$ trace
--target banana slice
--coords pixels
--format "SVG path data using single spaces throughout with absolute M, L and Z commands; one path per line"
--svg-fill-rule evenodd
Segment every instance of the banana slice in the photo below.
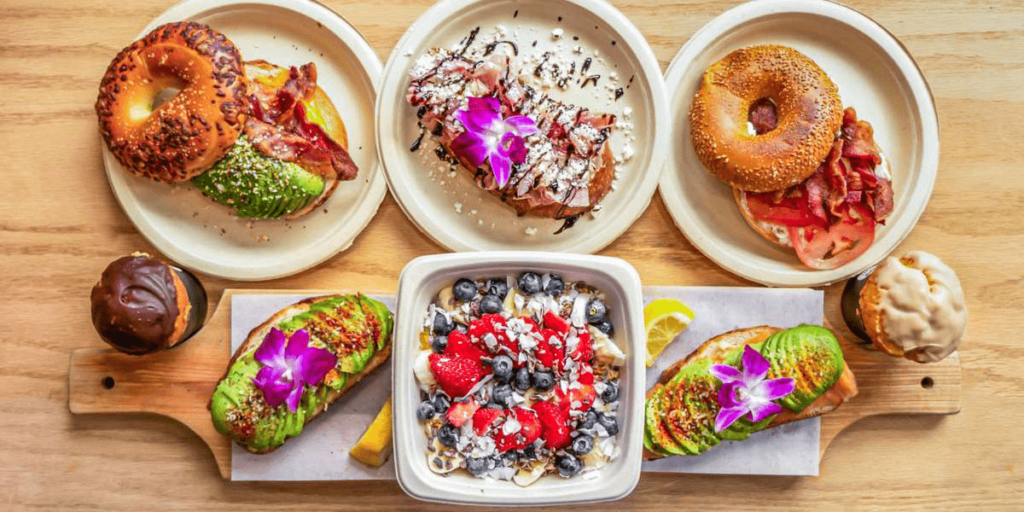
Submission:
M 513 477 L 513 481 L 518 485 L 524 487 L 528 486 L 540 478 L 545 473 L 545 469 L 547 464 L 547 460 L 530 461 L 530 466 L 520 469 Z
M 443 445 L 435 436 L 431 442 L 431 446 L 433 447 L 433 451 L 428 450 L 427 455 L 427 464 L 431 471 L 438 474 L 447 474 L 459 468 L 464 458 L 456 452 L 454 456 L 443 455 L 445 451 L 451 451 L 452 449 Z
M 436 380 L 429 366 L 429 355 L 433 352 L 430 350 L 421 350 L 414 361 L 413 367 L 415 376 L 422 390 L 428 393 L 437 386 Z
M 619 347 L 604 333 L 590 325 L 589 330 L 593 343 L 596 358 L 600 361 L 609 363 L 618 366 L 625 364 L 625 355 Z

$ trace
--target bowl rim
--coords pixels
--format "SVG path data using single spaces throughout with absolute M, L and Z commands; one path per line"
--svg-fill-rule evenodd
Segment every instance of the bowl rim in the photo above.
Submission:
M 630 494 L 640 479 L 643 429 L 642 414 L 646 389 L 644 360 L 643 299 L 639 274 L 628 262 L 614 257 L 529 251 L 483 251 L 422 256 L 410 261 L 400 274 L 392 359 L 393 422 L 395 474 L 400 487 L 412 498 L 436 503 L 499 506 L 527 506 L 569 504 L 618 500 Z M 518 496 L 500 503 L 487 500 L 489 495 L 462 491 L 451 486 L 443 488 L 422 477 L 427 470 L 422 454 L 411 448 L 415 436 L 423 436 L 422 429 L 405 427 L 417 424 L 413 416 L 414 405 L 405 391 L 412 382 L 412 357 L 416 352 L 424 304 L 414 302 L 413 294 L 419 294 L 423 283 L 442 275 L 460 272 L 479 274 L 504 268 L 508 272 L 539 267 L 599 276 L 618 286 L 622 295 L 622 309 L 628 325 L 616 329 L 626 336 L 626 363 L 630 409 L 620 416 L 623 426 L 618 443 L 623 453 L 607 467 L 617 466 L 622 479 L 581 481 L 569 492 L 542 494 L 539 487 L 519 487 L 510 482 L 480 482 L 480 487 L 513 486 Z
M 717 16 L 701 28 L 686 42 L 673 59 L 666 73 L 666 80 L 671 90 L 679 92 L 682 80 L 690 69 L 702 61 L 696 58 L 711 44 L 734 30 L 761 18 L 792 14 L 820 16 L 848 26 L 873 41 L 894 64 L 900 77 L 906 80 L 911 108 L 919 117 L 922 143 L 919 152 L 918 175 L 901 216 L 890 220 L 889 231 L 893 233 L 883 246 L 878 238 L 867 252 L 853 261 L 836 269 L 818 270 L 795 266 L 784 271 L 757 266 L 729 251 L 727 246 L 717 242 L 715 233 L 701 228 L 688 211 L 674 200 L 682 196 L 683 180 L 675 177 L 681 171 L 675 167 L 676 156 L 666 159 L 659 182 L 659 193 L 676 226 L 693 246 L 719 266 L 745 279 L 769 286 L 804 287 L 825 286 L 850 277 L 879 262 L 900 245 L 913 229 L 927 206 L 937 177 L 940 153 L 938 117 L 931 90 L 920 68 L 907 49 L 893 34 L 871 18 L 849 7 L 827 0 L 762 0 L 739 5 Z M 675 104 L 677 99 L 673 96 L 669 103 Z

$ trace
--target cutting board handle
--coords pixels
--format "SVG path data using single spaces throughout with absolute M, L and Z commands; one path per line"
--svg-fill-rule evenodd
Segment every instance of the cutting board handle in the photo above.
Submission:
M 230 478 L 231 456 L 231 442 L 215 430 L 206 406 L 215 386 L 224 373 L 229 357 L 230 307 L 232 290 L 227 290 L 210 319 L 199 333 L 173 349 L 143 356 L 127 355 L 108 348 L 94 349 L 82 349 L 72 352 L 69 367 L 69 410 L 75 414 L 118 413 L 146 413 L 167 416 L 185 425 L 198 435 L 210 448 L 223 478 Z

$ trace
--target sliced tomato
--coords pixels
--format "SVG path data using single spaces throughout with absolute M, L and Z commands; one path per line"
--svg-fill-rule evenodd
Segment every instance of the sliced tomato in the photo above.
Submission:
M 872 212 L 862 204 L 847 204 L 839 220 L 826 228 L 816 225 L 811 225 L 796 227 L 792 226 L 788 228 L 791 242 L 800 260 L 809 267 L 820 270 L 837 268 L 851 261 L 866 251 L 873 244 L 876 224 Z
M 776 224 L 780 224 L 791 227 L 798 226 L 804 226 L 822 222 L 811 213 L 805 196 L 784 198 L 780 203 L 772 203 L 772 193 L 754 193 L 744 192 L 747 203 L 747 207 L 752 217 L 756 220 Z

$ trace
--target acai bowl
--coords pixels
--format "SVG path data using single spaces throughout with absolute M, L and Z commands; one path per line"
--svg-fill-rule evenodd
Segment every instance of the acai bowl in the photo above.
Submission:
M 411 261 L 401 273 L 393 368 L 395 459 L 399 484 L 414 498 L 438 502 L 500 505 L 533 505 L 614 500 L 631 493 L 639 478 L 642 435 L 641 419 L 644 390 L 642 296 L 638 274 L 628 263 L 616 258 L 530 252 L 481 252 L 422 257 Z

